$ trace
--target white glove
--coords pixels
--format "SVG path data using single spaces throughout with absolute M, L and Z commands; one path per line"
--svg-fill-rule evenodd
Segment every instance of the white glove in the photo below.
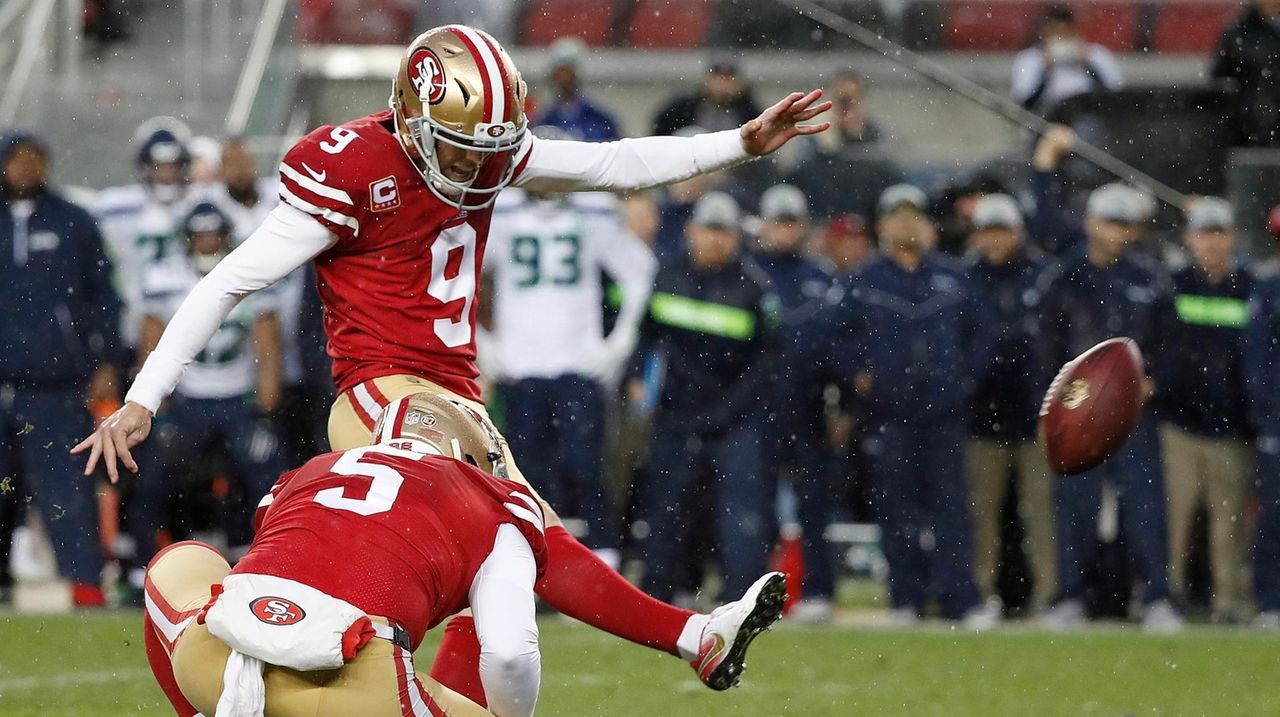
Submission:
M 615 327 L 608 337 L 583 359 L 582 373 L 606 386 L 614 386 L 621 377 L 624 367 L 635 349 L 639 336 L 635 327 L 619 325 Z

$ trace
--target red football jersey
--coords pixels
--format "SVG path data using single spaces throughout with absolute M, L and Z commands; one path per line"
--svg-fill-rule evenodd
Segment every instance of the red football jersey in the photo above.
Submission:
M 389 110 L 335 127 L 323 126 L 300 140 L 285 156 L 280 166 L 280 200 L 313 216 L 338 237 L 337 243 L 314 259 L 336 386 L 342 392 L 363 381 L 395 373 L 416 374 L 471 400 L 481 400 L 476 380 L 474 329 L 478 280 L 492 208 L 469 212 L 457 209 L 436 196 L 405 153 L 395 132 L 393 113 Z M 490 160 L 480 172 L 490 174 L 508 159 L 504 156 Z M 521 160 L 529 155 L 525 144 Z
M 424 455 L 381 445 L 324 454 L 281 477 L 257 514 L 258 531 L 248 552 L 231 572 L 272 575 L 297 581 L 348 602 L 369 614 L 387 617 L 408 631 L 415 649 L 427 630 L 466 606 L 473 578 L 493 547 L 499 524 L 513 524 L 523 533 L 533 549 L 541 576 L 546 553 L 541 510 L 525 486 L 498 479 L 463 462 L 440 456 Z

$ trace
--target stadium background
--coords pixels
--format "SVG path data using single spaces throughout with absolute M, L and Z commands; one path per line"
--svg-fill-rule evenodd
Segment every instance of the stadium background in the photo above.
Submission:
M 701 693 L 683 669 L 578 626 L 547 625 L 545 714 L 680 714 L 720 710 L 732 714 L 1190 714 L 1273 714 L 1280 694 L 1271 677 L 1278 663 L 1275 639 L 1203 625 L 1178 638 L 1152 638 L 1115 625 L 1064 638 L 1016 627 L 988 636 L 956 635 L 942 630 L 884 631 L 875 626 L 879 592 L 873 580 L 844 584 L 843 599 L 854 618 L 831 628 L 783 628 L 760 643 L 745 688 L 728 698 Z M 98 4 L 57 0 L 11 0 L 0 10 L 0 126 L 39 126 L 52 143 L 54 178 L 60 184 L 99 188 L 135 179 L 128 138 L 142 120 L 161 113 L 179 115 L 198 135 L 248 135 L 265 168 L 271 167 L 291 141 L 312 126 L 343 121 L 383 105 L 402 44 L 430 23 L 416 1 L 116 2 L 127 13 L 127 41 L 86 39 L 74 19 Z M 506 41 L 536 96 L 545 88 L 548 44 L 561 35 L 578 34 L 592 47 L 581 70 L 585 89 L 621 118 L 623 135 L 647 134 L 651 117 L 672 94 L 697 85 L 712 50 L 733 49 L 757 98 L 825 83 L 850 67 L 867 78 L 869 113 L 893 129 L 883 147 L 919 186 L 937 187 L 987 168 L 1019 181 L 1031 139 L 1027 133 L 883 56 L 876 55 L 768 0 L 515 0 L 474 4 L 485 12 L 510 4 Z M 1128 89 L 1111 97 L 1081 97 L 1069 111 L 1095 113 L 1106 124 L 1106 145 L 1127 161 L 1182 191 L 1222 193 L 1238 205 L 1245 256 L 1260 256 L 1267 246 L 1262 216 L 1280 192 L 1280 151 L 1230 149 L 1210 132 L 1230 110 L 1230 91 L 1207 82 L 1209 55 L 1241 4 L 1231 1 L 1077 2 L 1089 39 L 1117 51 Z M 0 715 L 164 714 L 160 697 L 144 671 L 136 613 L 28 617 L 0 611 Z M 1044 3 L 1032 1 L 842 0 L 822 3 L 995 92 L 1006 92 L 1012 55 L 1029 44 Z M 856 526 L 840 526 L 850 541 L 871 542 Z

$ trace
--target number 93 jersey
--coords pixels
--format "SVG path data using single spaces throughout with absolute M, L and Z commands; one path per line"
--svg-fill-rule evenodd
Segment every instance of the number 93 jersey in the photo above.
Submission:
M 386 617 L 407 630 L 415 649 L 427 630 L 468 605 L 468 593 L 478 569 L 492 550 L 499 525 L 512 524 L 525 536 L 534 552 L 540 577 L 544 568 L 546 552 L 542 512 L 526 488 L 514 482 L 500 480 L 468 464 L 446 457 L 420 454 L 381 444 L 320 455 L 296 470 L 284 474 L 263 501 L 254 520 L 258 530 L 251 547 L 231 572 L 272 575 L 297 581 L 348 602 L 371 615 Z
M 334 127 L 321 127 L 302 139 L 285 155 L 280 167 L 280 200 L 316 218 L 338 241 L 314 259 L 336 385 L 340 392 L 366 380 L 396 373 L 416 374 L 471 400 L 481 400 L 476 380 L 474 326 L 478 274 L 491 218 L 491 208 L 467 212 L 440 201 L 407 156 L 395 132 L 390 110 Z M 518 172 L 528 155 L 528 143 L 514 156 Z

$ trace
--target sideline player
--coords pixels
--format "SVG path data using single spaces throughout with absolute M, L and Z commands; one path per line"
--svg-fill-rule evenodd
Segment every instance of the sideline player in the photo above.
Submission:
M 310 260 L 315 261 L 339 396 L 328 421 L 333 450 L 368 444 L 373 424 L 387 403 L 406 394 L 430 389 L 484 413 L 475 379 L 475 293 L 495 196 L 507 185 L 536 191 L 633 190 L 682 180 L 771 153 L 795 137 L 823 132 L 830 123 L 803 124 L 830 108 L 819 92 L 793 93 L 738 129 L 691 137 L 656 137 L 597 143 L 539 140 L 528 133 L 523 110 L 526 88 L 508 55 L 489 34 L 452 24 L 425 32 L 410 45 L 392 82 L 391 109 L 335 127 L 322 127 L 297 142 L 281 163 L 281 200 L 264 223 L 191 292 L 132 386 L 124 406 L 72 451 L 88 452 L 87 473 L 103 458 L 112 479 L 118 477 L 117 458 L 136 472 L 130 449 L 148 436 L 153 412 L 235 303 Z M 553 561 L 537 592 L 555 609 L 610 633 L 688 659 L 708 686 L 723 690 L 737 682 L 747 644 L 777 615 L 782 576 L 766 575 L 736 604 L 699 616 L 645 596 L 570 536 L 544 502 Z M 512 479 L 526 484 L 504 443 Z M 465 623 L 453 635 L 464 648 L 469 642 Z
M 505 471 L 496 431 L 474 411 L 433 393 L 418 393 L 396 400 L 384 412 L 374 445 L 321 455 L 281 477 L 258 510 L 259 531 L 249 552 L 233 569 L 209 546 L 188 541 L 165 548 L 149 566 L 146 581 L 145 641 L 152 670 L 180 716 L 269 714 L 275 717 L 478 715 L 532 715 L 539 691 L 540 664 L 533 586 L 546 558 L 542 513 L 526 487 L 502 479 Z M 491 713 L 414 670 L 412 653 L 428 630 L 467 605 L 474 612 L 480 643 L 480 674 Z

